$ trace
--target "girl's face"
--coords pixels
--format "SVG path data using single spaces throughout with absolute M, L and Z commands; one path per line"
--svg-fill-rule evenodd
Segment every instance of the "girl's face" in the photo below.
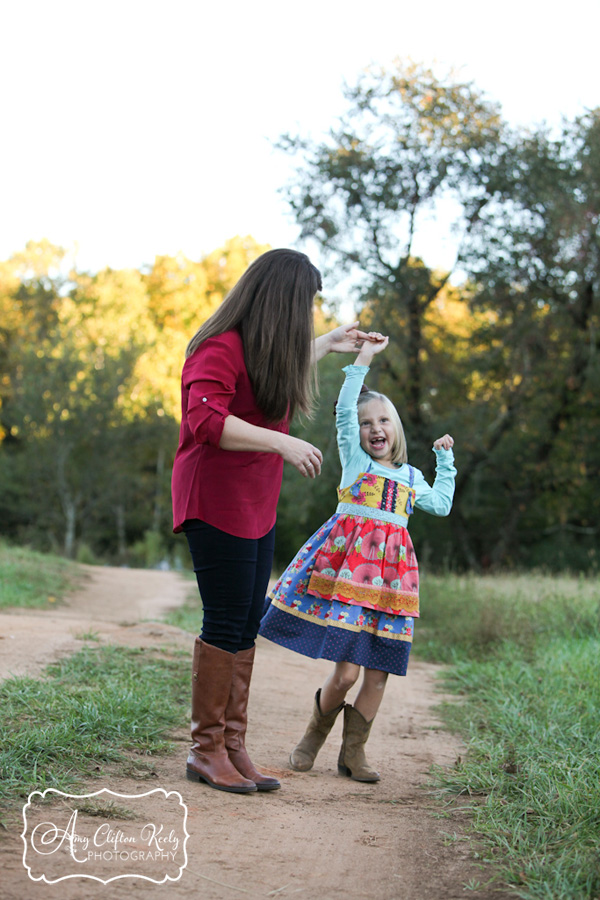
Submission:
M 396 438 L 395 428 L 389 416 L 386 405 L 380 400 L 375 399 L 361 406 L 359 413 L 360 441 L 362 449 L 382 465 L 392 468 L 392 448 Z

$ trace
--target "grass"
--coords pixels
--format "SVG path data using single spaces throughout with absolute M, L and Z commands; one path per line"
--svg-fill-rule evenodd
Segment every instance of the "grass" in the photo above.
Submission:
M 193 585 L 190 581 L 190 589 L 188 597 L 183 605 L 175 609 L 171 610 L 160 619 L 169 624 L 180 628 L 192 634 L 199 634 L 201 630 L 203 614 L 202 609 L 202 605 L 196 582 L 194 577 Z
M 494 864 L 495 881 L 509 885 L 522 900 L 599 900 L 600 888 L 600 584 L 597 579 L 532 574 L 499 576 L 425 576 L 422 580 L 422 618 L 417 626 L 414 651 L 423 658 L 447 663 L 444 688 L 455 692 L 462 702 L 442 705 L 441 712 L 448 726 L 462 734 L 468 750 L 452 769 L 436 770 L 433 777 L 440 796 L 469 808 L 475 853 Z M 72 657 L 48 668 L 43 678 L 12 678 L 0 684 L 0 806 L 14 812 L 32 790 L 53 787 L 67 792 L 115 771 L 139 778 L 152 777 L 154 756 L 170 751 L 169 731 L 187 718 L 189 699 L 188 653 L 184 665 L 177 655 L 115 647 L 87 647 Z M 77 567 L 64 560 L 0 545 L 0 606 L 46 607 L 77 581 Z M 166 616 L 166 621 L 194 634 L 199 632 L 203 613 L 195 585 L 185 605 Z M 464 887 L 474 896 L 487 884 L 473 880 Z M 96 636 L 91 631 L 81 637 L 93 642 Z
M 167 733 L 188 719 L 189 695 L 189 653 L 146 651 L 120 647 L 92 646 L 98 643 L 98 634 L 90 629 L 77 636 L 92 643 L 73 656 L 48 667 L 40 678 L 16 677 L 0 682 L 0 816 L 11 815 L 33 790 L 52 788 L 68 792 L 83 786 L 89 790 L 89 780 L 116 772 L 136 778 L 149 778 L 154 774 L 153 757 L 174 749 Z M 48 608 L 80 581 L 79 567 L 61 558 L 0 544 L 0 607 Z M 194 631 L 202 616 L 196 589 L 187 606 L 171 614 L 176 624 Z
M 483 576 L 468 575 L 424 576 L 421 586 L 421 617 L 415 630 L 415 650 L 423 658 L 444 662 L 452 662 L 459 658 L 484 659 L 505 641 L 528 652 L 541 641 L 559 637 L 583 637 L 600 631 L 600 580 L 569 576 L 548 576 L 538 573 Z
M 463 702 L 443 705 L 441 712 L 448 726 L 460 732 L 467 744 L 467 754 L 450 770 L 436 770 L 434 780 L 441 797 L 461 796 L 461 804 L 470 806 L 472 831 L 483 858 L 494 863 L 498 879 L 507 884 L 524 900 L 596 900 L 600 895 L 600 637 L 599 612 L 600 584 L 595 580 L 535 575 L 528 576 L 423 578 L 423 627 L 417 630 L 415 648 L 421 656 L 454 664 L 446 670 L 444 688 L 455 692 Z
M 152 756 L 169 752 L 173 747 L 167 733 L 187 718 L 189 699 L 188 654 L 166 654 L 119 647 L 87 647 L 73 656 L 47 668 L 43 678 L 15 677 L 0 683 L 0 805 L 9 811 L 36 789 L 54 788 L 68 792 L 94 778 L 101 777 L 115 770 L 140 778 L 152 777 Z
M 80 570 L 77 564 L 56 556 L 40 553 L 23 548 L 13 547 L 0 542 L 0 608 L 16 607 L 44 609 L 59 601 L 65 593 L 81 582 Z

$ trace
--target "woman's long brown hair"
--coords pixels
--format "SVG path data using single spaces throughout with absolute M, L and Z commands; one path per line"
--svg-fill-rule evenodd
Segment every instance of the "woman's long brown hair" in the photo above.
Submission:
M 278 249 L 265 252 L 252 263 L 229 293 L 219 308 L 198 330 L 189 342 L 186 352 L 186 359 L 207 339 L 236 328 L 242 337 L 246 367 L 252 384 L 257 404 L 269 422 L 279 422 L 289 415 L 290 420 L 296 410 L 310 414 L 314 395 L 316 366 L 311 365 L 312 341 L 314 336 L 313 319 L 313 303 L 315 295 L 322 287 L 320 274 L 305 254 L 287 249 Z

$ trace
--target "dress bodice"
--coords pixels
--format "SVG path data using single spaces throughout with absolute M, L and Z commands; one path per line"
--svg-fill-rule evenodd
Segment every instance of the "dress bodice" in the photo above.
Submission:
M 377 475 L 369 470 L 360 474 L 352 484 L 345 488 L 338 488 L 338 502 L 346 506 L 365 507 L 378 510 L 407 519 L 413 513 L 415 498 L 415 491 L 413 487 L 414 477 L 414 469 L 409 465 L 409 485 Z

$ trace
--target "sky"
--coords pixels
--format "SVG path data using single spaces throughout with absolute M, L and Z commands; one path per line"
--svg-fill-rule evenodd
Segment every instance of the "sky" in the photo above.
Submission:
M 443 71 L 451 66 L 502 106 L 503 114 L 512 124 L 556 123 L 600 104 L 600 79 L 597 68 L 600 7 L 598 0 L 574 0 L 560 6 L 534 0 L 504 0 L 503 4 L 469 0 L 334 2 L 328 0 L 231 2 L 202 0 L 5 0 L 0 5 L 0 79 L 4 128 L 0 148 L 0 260 L 23 248 L 27 241 L 44 238 L 68 248 L 79 269 L 139 267 L 152 263 L 156 255 L 182 253 L 195 260 L 222 245 L 230 236 L 250 234 L 263 244 L 298 247 L 298 231 L 278 190 L 293 174 L 293 161 L 272 146 L 285 131 L 317 138 L 323 136 L 343 108 L 342 86 L 371 64 L 387 66 L 397 57 L 408 57 Z M 446 265 L 453 251 L 446 224 L 432 223 L 421 253 L 430 265 Z

